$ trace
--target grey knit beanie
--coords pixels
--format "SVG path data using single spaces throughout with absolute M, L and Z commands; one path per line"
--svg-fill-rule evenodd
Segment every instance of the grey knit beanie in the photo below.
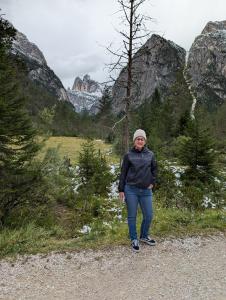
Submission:
M 146 139 L 146 134 L 144 130 L 140 129 L 137 129 L 134 134 L 133 139 L 134 142 L 137 137 L 143 137 L 146 141 L 147 137 Z

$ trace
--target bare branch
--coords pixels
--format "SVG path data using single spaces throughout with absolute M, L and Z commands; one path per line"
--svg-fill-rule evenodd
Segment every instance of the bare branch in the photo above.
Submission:
M 111 129 L 114 130 L 117 124 L 121 123 L 126 117 L 126 115 L 124 115 L 120 120 L 115 123 Z
M 121 31 L 118 32 L 127 39 L 129 40 L 130 38 L 128 35 Z
M 150 33 L 147 33 L 147 34 L 135 37 L 134 36 L 134 40 L 140 39 L 150 36 Z
M 124 5 L 122 7 L 124 14 L 125 17 L 128 23 L 130 23 L 130 21 L 127 13 Z
M 129 11 L 130 7 L 124 4 L 126 3 L 122 0 L 118 0 L 118 3 L 123 7 L 128 9 Z
M 112 54 L 115 56 L 120 57 L 118 58 L 123 58 L 127 59 L 127 57 L 121 54 L 119 54 L 115 52 L 109 48 L 107 47 L 106 49 Z

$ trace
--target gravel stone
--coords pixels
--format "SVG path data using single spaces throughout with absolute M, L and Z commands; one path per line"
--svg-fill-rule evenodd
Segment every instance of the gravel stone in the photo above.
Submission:
M 78 300 L 83 299 L 100 300 L 131 300 L 135 299 L 144 300 L 172 299 L 185 300 L 226 300 L 226 237 L 221 234 L 216 236 L 204 237 L 193 237 L 182 239 L 170 239 L 159 241 L 155 247 L 141 244 L 141 250 L 138 254 L 132 252 L 128 242 L 128 247 L 120 246 L 102 250 L 85 250 L 80 252 L 50 253 L 46 255 L 33 255 L 19 256 L 13 263 L 6 259 L 0 261 L 0 300 L 30 300 L 57 299 Z

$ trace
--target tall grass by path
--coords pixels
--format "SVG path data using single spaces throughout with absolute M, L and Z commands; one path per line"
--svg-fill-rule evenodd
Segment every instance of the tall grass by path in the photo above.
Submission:
M 106 247 L 110 247 L 120 245 L 129 245 L 127 222 L 114 222 L 109 226 L 105 226 L 103 220 L 97 219 L 90 225 L 92 229 L 90 232 L 76 237 L 68 235 L 67 229 L 57 225 L 46 228 L 38 226 L 33 222 L 19 229 L 4 229 L 0 231 L 0 258 L 9 257 L 14 257 L 18 254 L 26 254 L 47 253 L 51 251 L 78 251 L 86 249 L 98 249 Z M 222 231 L 226 236 L 226 210 L 221 210 L 209 209 L 202 212 L 191 212 L 186 210 L 155 208 L 155 215 L 151 231 L 153 236 L 158 240 L 165 238 L 180 238 L 197 235 L 207 235 L 216 234 Z M 141 220 L 141 215 L 139 212 L 138 219 L 138 227 L 140 226 Z

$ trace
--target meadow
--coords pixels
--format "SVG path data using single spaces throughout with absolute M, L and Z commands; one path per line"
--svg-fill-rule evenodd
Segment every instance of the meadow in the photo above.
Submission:
M 58 151 L 61 158 L 65 157 L 69 158 L 72 164 L 76 164 L 78 162 L 79 154 L 82 148 L 82 144 L 86 141 L 86 139 L 77 137 L 66 137 L 62 136 L 58 137 L 54 136 L 50 136 L 45 142 L 45 144 L 38 157 L 39 159 L 43 158 L 46 152 L 47 148 L 58 148 Z M 109 163 L 119 163 L 119 157 L 112 153 L 112 145 L 108 144 L 101 140 L 93 140 L 96 149 L 101 151 L 104 155 L 105 153 L 106 158 Z

